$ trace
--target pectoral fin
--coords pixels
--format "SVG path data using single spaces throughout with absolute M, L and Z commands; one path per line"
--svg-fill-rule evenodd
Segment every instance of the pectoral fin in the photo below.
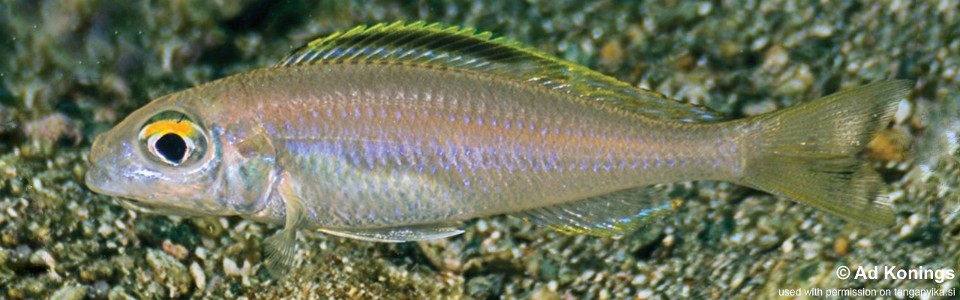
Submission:
M 305 209 L 302 198 L 296 193 L 295 182 L 290 178 L 289 173 L 283 172 L 278 186 L 278 191 L 285 202 L 285 224 L 282 230 L 265 240 L 266 246 L 266 258 L 264 264 L 271 275 L 278 278 L 282 277 L 294 266 L 297 249 L 296 238 L 296 231 L 300 226 L 304 219 Z

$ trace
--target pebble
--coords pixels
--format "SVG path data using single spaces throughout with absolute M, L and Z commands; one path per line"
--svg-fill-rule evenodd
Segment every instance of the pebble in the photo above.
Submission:
M 812 28 L 811 33 L 814 37 L 823 38 L 827 38 L 833 35 L 834 30 L 832 26 L 825 24 L 819 24 L 817 25 L 816 25 Z
M 172 256 L 178 260 L 182 261 L 186 259 L 189 255 L 189 250 L 185 247 L 181 245 L 173 243 L 169 240 L 164 240 L 161 246 L 164 252 Z
M 884 129 L 879 132 L 876 137 L 869 142 L 865 154 L 871 160 L 892 162 L 895 161 L 903 161 L 910 144 L 909 136 L 895 129 Z
M 242 272 L 239 267 L 235 261 L 229 258 L 225 257 L 222 262 L 223 272 L 228 276 L 238 276 L 236 277 L 242 276 Z
M 796 95 L 808 91 L 814 82 L 814 77 L 808 64 L 801 64 L 791 72 L 784 73 L 784 77 L 780 78 L 780 84 L 775 88 L 775 93 L 781 95 Z
M 709 15 L 712 10 L 712 3 L 708 2 L 702 2 L 698 5 L 697 10 L 697 15 L 702 17 L 705 16 Z
M 786 65 L 789 61 L 789 54 L 786 49 L 779 45 L 772 45 L 764 54 L 763 68 L 770 69 L 778 69 Z
M 858 248 L 865 249 L 867 249 L 871 247 L 872 246 L 872 242 L 868 239 L 864 239 L 866 238 L 858 240 L 856 244 Z
M 476 230 L 481 233 L 486 233 L 489 228 L 490 228 L 486 220 L 482 220 L 482 219 L 478 221 L 477 222 L 475 226 Z
M 803 249 L 803 259 L 810 260 L 816 258 L 820 256 L 820 249 L 823 249 L 823 245 L 819 243 L 815 242 L 804 242 L 800 245 L 800 249 Z
M 758 246 L 764 249 L 770 249 L 774 247 L 780 243 L 780 238 L 778 235 L 770 234 L 765 234 L 760 237 L 760 238 L 758 242 Z
M 194 255 L 198 258 L 203 261 L 206 261 L 207 259 L 207 252 L 206 248 L 202 247 L 197 247 L 194 252 Z
M 901 226 L 898 236 L 900 239 L 904 239 L 913 238 L 919 235 L 920 232 L 915 229 L 922 227 L 921 226 L 924 218 L 918 214 L 915 213 L 907 218 L 906 223 Z
M 474 277 L 468 280 L 466 284 L 466 294 L 472 298 L 477 299 L 484 299 L 493 297 L 496 295 L 500 294 L 503 287 L 503 275 L 496 274 L 494 275 L 490 275 Z
M 77 300 L 84 299 L 90 287 L 83 285 L 66 285 L 54 292 L 50 297 L 50 299 Z
M 32 253 L 29 259 L 30 263 L 36 266 L 47 266 L 52 272 L 56 267 L 56 261 L 52 255 L 46 250 L 41 249 Z
M 912 116 L 913 112 L 913 103 L 905 98 L 900 101 L 896 111 L 894 115 L 894 122 L 897 124 L 905 124 L 908 119 Z
M 126 293 L 125 288 L 119 285 L 112 288 L 108 294 L 107 298 L 111 300 L 135 300 L 138 298 L 133 297 Z
M 94 283 L 92 287 L 88 292 L 89 298 L 98 299 L 106 299 L 108 296 L 110 290 L 110 286 L 105 280 L 99 280 Z
M 601 300 L 607 300 L 611 299 L 611 297 L 610 292 L 606 289 L 601 289 L 598 295 L 598 299 Z
M 242 267 L 238 266 L 235 260 L 225 257 L 223 260 L 223 266 L 224 272 L 227 276 L 244 277 L 249 276 L 253 274 L 252 267 L 249 261 L 245 260 Z
M 193 262 L 189 268 L 190 274 L 193 276 L 194 284 L 198 291 L 204 291 L 206 286 L 206 281 L 205 274 L 203 270 L 197 262 Z
M 115 232 L 115 228 L 112 226 L 106 224 L 102 224 L 98 227 L 97 231 L 101 236 L 105 238 L 110 236 L 111 235 Z
M 192 279 L 186 267 L 175 258 L 162 251 L 151 249 L 147 251 L 146 259 L 148 264 L 152 269 L 156 282 L 162 282 L 166 286 L 173 289 L 170 292 L 171 297 L 177 297 L 186 293 L 189 291 L 189 287 L 192 283 Z
M 615 67 L 622 64 L 624 56 L 622 46 L 619 40 L 611 39 L 604 44 L 600 51 L 600 63 L 607 66 Z
M 781 246 L 781 251 L 786 254 L 792 253 L 794 249 L 794 245 L 792 237 L 791 239 L 787 239 Z
M 833 247 L 835 253 L 841 256 L 845 256 L 848 254 L 849 250 L 849 240 L 844 237 L 840 237 L 835 240 Z
M 675 242 L 675 238 L 674 235 L 670 234 L 664 237 L 662 243 L 665 248 L 671 248 L 673 247 Z
M 33 252 L 29 246 L 25 245 L 19 245 L 14 249 L 10 255 L 10 261 L 15 264 L 24 264 L 28 263 Z
M 530 296 L 529 300 L 560 300 L 562 296 L 555 291 L 551 291 L 549 288 L 544 288 L 541 286 L 533 291 L 533 292 Z
M 760 102 L 748 104 L 743 107 L 742 111 L 745 116 L 753 116 L 768 113 L 777 110 L 778 107 L 774 101 L 764 101 Z

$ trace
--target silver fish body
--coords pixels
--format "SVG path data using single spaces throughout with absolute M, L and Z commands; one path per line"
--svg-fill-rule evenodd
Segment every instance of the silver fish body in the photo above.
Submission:
M 278 167 L 296 176 L 311 222 L 318 227 L 381 227 L 480 217 L 554 205 L 640 186 L 688 180 L 729 180 L 738 178 L 748 147 L 749 126 L 738 124 L 691 124 L 647 119 L 613 108 L 594 105 L 567 93 L 552 92 L 537 86 L 501 80 L 495 77 L 405 66 L 321 65 L 249 73 L 245 78 L 217 83 L 210 87 L 228 93 L 211 99 L 235 99 L 234 105 L 251 111 L 242 115 L 224 113 L 218 125 L 257 120 L 249 125 L 269 140 L 278 154 Z M 265 218 L 282 218 L 282 210 L 260 212 Z M 264 88 L 242 90 L 255 82 Z M 270 200 L 282 203 L 278 193 Z
M 566 231 L 605 234 L 622 232 L 671 210 L 673 203 L 650 186 L 680 181 L 717 180 L 743 184 L 806 203 L 850 219 L 879 225 L 893 222 L 892 210 L 876 196 L 877 178 L 858 157 L 874 133 L 888 123 L 898 100 L 910 89 L 909 81 L 889 81 L 851 90 L 762 116 L 720 123 L 710 112 L 683 105 L 538 52 L 467 30 L 445 28 L 434 25 L 397 23 L 357 29 L 315 41 L 274 68 L 264 68 L 226 78 L 156 99 L 95 140 L 86 184 L 95 191 L 125 198 L 130 206 L 167 213 L 244 216 L 265 222 L 284 223 L 287 229 L 272 240 L 279 264 L 287 264 L 293 229 L 311 228 L 339 235 L 377 241 L 404 241 L 443 237 L 461 232 L 456 221 L 499 214 L 513 214 Z

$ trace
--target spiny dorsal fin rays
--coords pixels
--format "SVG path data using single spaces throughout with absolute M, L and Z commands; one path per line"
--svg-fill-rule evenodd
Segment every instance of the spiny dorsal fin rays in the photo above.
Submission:
M 378 63 L 400 64 L 452 69 L 487 74 L 515 80 L 520 83 L 535 84 L 595 101 L 604 106 L 631 112 L 654 119 L 691 122 L 698 121 L 716 121 L 720 117 L 708 110 L 668 99 L 657 93 L 636 88 L 625 83 L 578 65 L 557 58 L 503 37 L 494 38 L 491 32 L 479 32 L 471 27 L 443 26 L 437 23 L 426 23 L 421 21 L 412 23 L 397 22 L 358 27 L 314 40 L 282 60 L 277 67 L 323 64 Z

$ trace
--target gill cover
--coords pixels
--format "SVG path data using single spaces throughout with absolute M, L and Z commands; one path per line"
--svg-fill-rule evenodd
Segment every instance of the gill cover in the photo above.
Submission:
M 237 124 L 233 124 L 221 133 L 223 144 L 222 180 L 221 201 L 230 209 L 240 214 L 252 214 L 263 210 L 267 204 L 278 176 L 278 171 L 276 167 L 276 151 L 271 142 L 262 131 L 250 133 L 243 128 L 252 128 Z M 220 126 L 214 130 L 222 130 Z

